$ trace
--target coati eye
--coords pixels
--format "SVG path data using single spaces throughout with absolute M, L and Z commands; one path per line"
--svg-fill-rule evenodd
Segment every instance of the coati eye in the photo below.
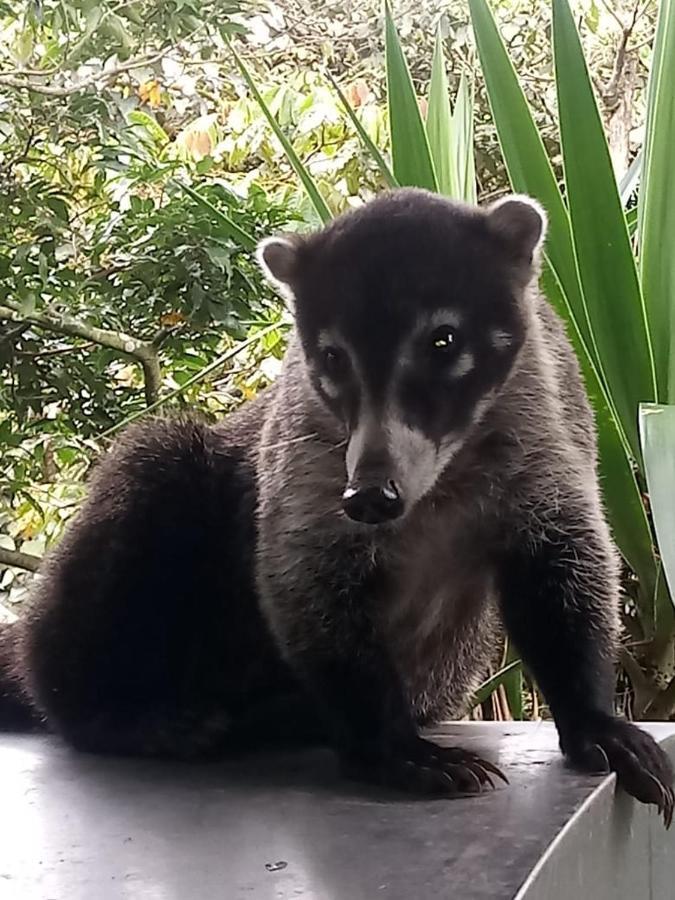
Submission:
M 321 356 L 323 367 L 327 375 L 334 379 L 338 379 L 347 373 L 349 366 L 349 360 L 346 352 L 340 348 L 335 346 L 326 346 L 322 348 Z
M 459 341 L 457 331 L 452 325 L 443 325 L 436 328 L 431 332 L 430 339 L 430 348 L 434 356 L 443 357 L 454 353 L 457 349 Z

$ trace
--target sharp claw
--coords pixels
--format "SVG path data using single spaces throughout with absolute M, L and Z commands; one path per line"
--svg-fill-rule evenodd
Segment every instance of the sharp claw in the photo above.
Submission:
M 603 758 L 605 766 L 604 774 L 611 773 L 611 767 L 609 759 L 607 754 L 603 747 L 599 743 L 593 744 L 594 749 L 597 749 Z
M 669 800 L 667 793 L 667 788 L 663 786 L 659 780 L 655 776 L 648 772 L 650 778 L 657 786 L 659 790 L 660 794 L 661 800 L 659 804 L 657 804 L 661 812 L 665 815 L 665 811 L 666 811 Z
M 477 788 L 477 793 L 482 793 L 483 788 L 482 783 L 479 777 L 468 764 L 462 768 L 470 775 L 474 782 Z
M 668 787 L 666 790 L 667 801 L 666 808 L 664 812 L 664 823 L 667 830 L 671 827 L 675 805 L 675 795 L 672 788 Z
M 450 790 L 452 794 L 457 794 L 457 786 L 451 775 L 446 771 L 441 770 L 441 774 L 444 780 L 449 784 Z
M 473 762 L 472 765 L 478 768 L 480 777 L 483 782 L 488 784 L 494 791 L 495 785 L 487 770 L 478 762 Z
M 482 767 L 496 776 L 502 780 L 505 784 L 509 784 L 509 781 L 507 777 L 498 767 L 491 763 L 485 760 L 481 759 L 479 763 Z

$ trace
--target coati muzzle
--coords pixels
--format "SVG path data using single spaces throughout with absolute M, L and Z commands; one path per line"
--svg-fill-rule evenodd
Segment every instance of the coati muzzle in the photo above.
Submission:
M 366 426 L 357 428 L 350 441 L 347 451 L 347 464 L 348 482 L 342 497 L 343 510 L 350 519 L 360 522 L 374 525 L 395 519 L 401 516 L 404 510 L 404 498 L 400 485 L 394 477 L 395 471 L 394 463 L 386 446 L 386 435 L 371 419 Z

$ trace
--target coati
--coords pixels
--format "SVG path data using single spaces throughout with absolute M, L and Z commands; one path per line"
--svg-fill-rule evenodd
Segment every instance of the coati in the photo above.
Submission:
M 271 237 L 259 245 L 259 261 L 294 309 L 296 325 L 277 381 L 254 401 L 214 427 L 193 419 L 153 419 L 129 429 L 99 465 L 83 507 L 43 566 L 28 615 L 5 635 L 5 699 L 15 712 L 19 691 L 69 743 L 88 751 L 189 756 L 220 753 L 249 739 L 322 737 L 331 742 L 350 771 L 382 784 L 424 793 L 454 794 L 481 790 L 500 770 L 461 748 L 440 747 L 421 736 L 419 728 L 459 714 L 493 658 L 502 621 L 546 697 L 567 758 L 580 769 L 613 770 L 628 793 L 659 808 L 669 825 L 673 811 L 673 770 L 667 757 L 647 733 L 613 715 L 613 665 L 618 642 L 619 565 L 600 503 L 593 422 L 576 361 L 561 322 L 536 287 L 546 217 L 536 202 L 514 195 L 484 209 L 461 205 L 420 190 L 400 189 L 386 193 L 313 234 Z

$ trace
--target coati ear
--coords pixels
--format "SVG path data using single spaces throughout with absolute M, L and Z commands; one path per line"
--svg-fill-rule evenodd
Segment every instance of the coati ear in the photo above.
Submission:
M 272 285 L 277 288 L 286 301 L 292 306 L 294 299 L 294 287 L 298 272 L 298 257 L 302 239 L 297 234 L 265 238 L 257 245 L 256 254 L 257 260 L 263 272 Z
M 545 239 L 547 224 L 547 214 L 536 200 L 524 195 L 512 195 L 499 200 L 489 207 L 487 215 L 490 228 L 509 247 L 518 260 L 530 264 L 538 253 Z

